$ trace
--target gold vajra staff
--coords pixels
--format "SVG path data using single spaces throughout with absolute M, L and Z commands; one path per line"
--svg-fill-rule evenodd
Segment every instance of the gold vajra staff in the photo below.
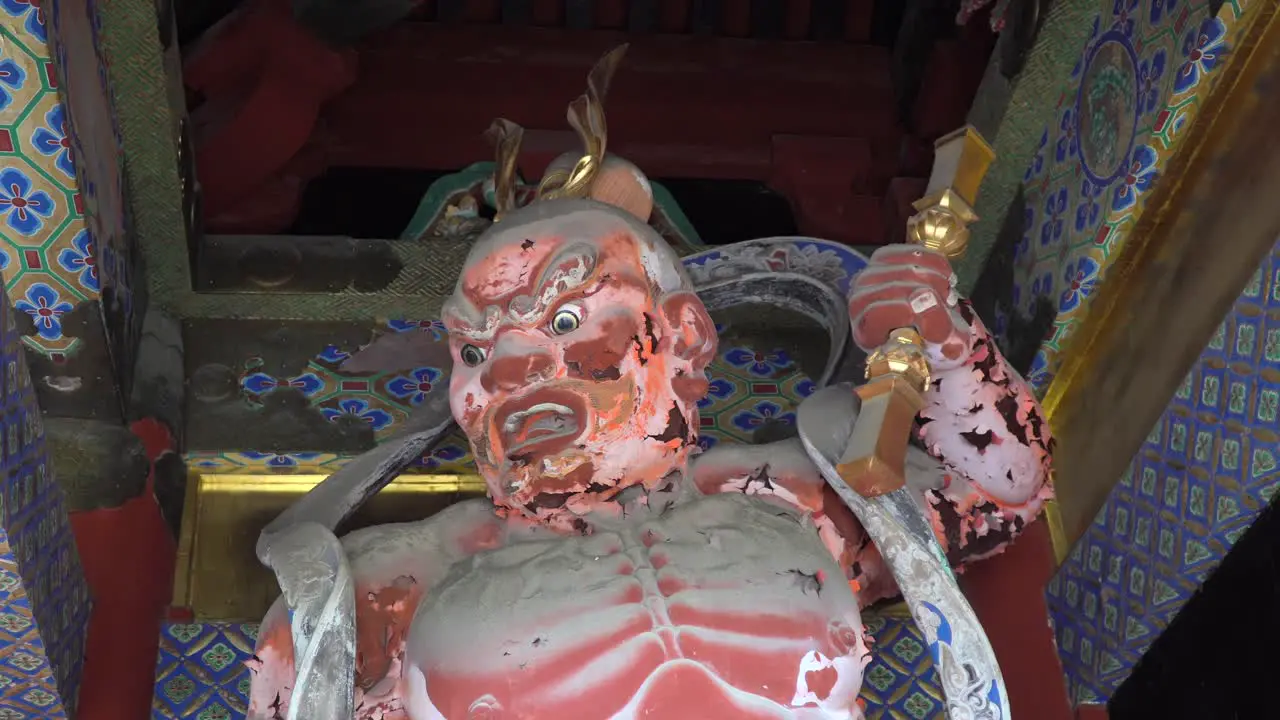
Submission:
M 909 438 L 931 376 L 921 337 L 913 327 L 894 330 L 888 342 L 867 357 L 867 382 L 856 389 L 862 405 L 847 439 L 833 435 L 831 418 L 809 399 L 799 407 L 798 426 L 805 449 L 834 491 L 855 514 L 889 566 L 918 627 L 926 636 L 944 692 L 947 715 L 953 719 L 1010 720 L 1008 698 L 995 654 L 977 616 L 961 592 L 930 523 L 912 490 L 906 486 L 905 461 Z M 925 197 L 914 204 L 917 212 L 907 223 L 910 241 L 953 257 L 962 254 L 968 238 L 967 225 L 977 219 L 972 209 L 978 187 L 994 156 L 990 148 L 972 128 L 966 128 L 938 141 L 933 173 Z
M 909 437 L 931 378 L 920 335 L 911 327 L 892 331 L 889 342 L 869 355 L 866 368 L 867 382 L 856 389 L 862 404 L 856 432 L 837 467 L 842 477 L 864 497 L 875 497 L 905 485 L 905 457 Z M 934 167 L 925 195 L 913 204 L 917 211 L 907 222 L 908 241 L 942 253 L 954 260 L 963 254 L 970 238 L 967 226 L 978 218 L 972 209 L 980 185 L 994 157 L 994 151 L 972 127 L 965 127 L 940 139 L 936 145 Z

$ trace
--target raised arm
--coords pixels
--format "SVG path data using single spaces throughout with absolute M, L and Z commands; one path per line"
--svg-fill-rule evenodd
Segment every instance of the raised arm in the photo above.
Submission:
M 1049 482 L 1052 442 L 1039 405 L 1030 387 L 1006 362 L 979 318 L 953 291 L 954 276 L 945 256 L 911 246 L 888 246 L 875 252 L 870 266 L 857 278 L 849 300 L 854 342 L 867 349 L 880 347 L 894 328 L 915 326 L 926 342 L 933 374 L 919 419 L 918 438 L 940 465 L 935 478 L 922 484 L 933 510 L 935 526 L 953 564 L 958 565 L 999 552 L 1035 517 L 1052 492 Z
M 947 529 L 947 549 L 954 565 L 962 564 L 998 553 L 1038 515 L 1045 501 L 1053 496 L 1050 481 L 1052 438 L 1032 389 L 1007 363 L 979 318 L 965 301 L 958 304 L 959 313 L 970 329 L 971 344 L 967 359 L 961 366 L 936 373 L 919 420 L 919 437 L 930 454 L 939 460 L 946 473 L 931 501 Z

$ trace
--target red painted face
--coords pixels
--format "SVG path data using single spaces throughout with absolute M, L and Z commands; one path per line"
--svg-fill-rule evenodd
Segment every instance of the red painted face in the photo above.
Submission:
M 579 212 L 572 232 L 558 232 L 556 221 L 535 223 L 524 235 L 517 227 L 501 229 L 513 239 L 465 268 L 459 290 L 446 315 L 455 362 L 450 389 L 452 411 L 471 441 L 480 472 L 486 477 L 494 501 L 565 528 L 574 527 L 576 518 L 609 502 L 623 488 L 639 484 L 651 487 L 685 462 L 698 426 L 697 401 L 706 393 L 705 368 L 714 352 L 714 326 L 693 292 L 676 292 L 659 298 L 643 262 L 642 247 L 628 227 L 609 214 L 586 218 Z

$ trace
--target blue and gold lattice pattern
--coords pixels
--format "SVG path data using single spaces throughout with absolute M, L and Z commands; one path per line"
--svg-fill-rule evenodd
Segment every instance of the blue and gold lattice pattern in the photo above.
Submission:
M 205 623 L 166 623 L 161 631 L 152 720 L 240 720 L 247 711 L 251 675 L 244 663 L 252 657 L 258 626 L 253 624 L 209 622 Z M 887 720 L 922 720 L 938 717 L 943 708 L 943 695 L 923 636 L 910 618 L 870 613 L 864 619 L 875 640 L 872 661 L 865 673 L 861 699 L 869 717 Z
M 213 623 L 166 623 L 161 632 L 152 718 L 156 720 L 227 720 L 244 717 L 247 710 L 251 675 L 244 663 L 252 657 L 258 630 L 257 624 Z
M 931 659 L 925 638 L 911 618 L 897 615 L 878 615 L 869 612 L 864 619 L 868 631 L 874 639 L 872 647 L 872 661 L 865 671 L 861 697 L 867 717 L 897 720 L 922 720 L 936 718 L 944 713 L 944 695 Z
M 1104 702 L 1130 674 L 1136 662 L 1226 555 L 1229 550 L 1280 489 L 1280 423 L 1276 420 L 1280 396 L 1280 243 L 1259 268 L 1183 382 L 1126 473 L 1049 586 L 1049 602 L 1060 653 L 1073 697 L 1080 702 Z
M 66 718 L 73 711 L 80 681 L 90 608 L 88 592 L 61 493 L 49 468 L 40 415 L 9 301 L 0 296 L 0 330 L 3 334 L 3 390 L 3 431 L 0 530 L 0 716 L 9 720 Z

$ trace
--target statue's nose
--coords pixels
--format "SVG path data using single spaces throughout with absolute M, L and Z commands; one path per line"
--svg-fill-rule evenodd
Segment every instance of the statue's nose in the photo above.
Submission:
M 504 391 L 509 392 L 521 389 L 533 383 L 548 379 L 554 373 L 554 359 L 548 350 L 530 343 L 520 342 L 505 342 L 498 345 L 482 380 L 482 386 L 487 392 Z

